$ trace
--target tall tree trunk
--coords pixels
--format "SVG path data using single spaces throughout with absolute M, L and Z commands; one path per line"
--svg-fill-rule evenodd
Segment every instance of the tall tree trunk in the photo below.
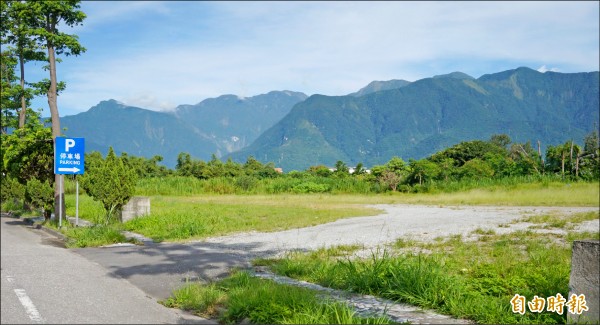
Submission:
M 564 149 L 563 147 L 561 161 L 561 166 L 562 176 L 564 180 L 564 176 L 565 172 L 564 170 L 565 162 L 565 154 L 566 156 Z
M 57 104 L 57 84 L 56 71 L 55 50 L 52 43 L 48 42 L 47 44 L 50 76 L 50 86 L 47 94 L 49 107 L 51 115 L 52 131 L 53 140 L 55 151 L 56 149 L 56 137 L 61 136 L 59 114 Z M 60 181 L 61 179 L 59 174 L 55 174 L 54 191 L 55 202 L 54 207 L 56 221 L 65 216 L 65 212 L 64 191 Z M 62 201 L 62 209 L 60 206 Z
M 25 124 L 26 116 L 26 109 L 25 86 L 25 81 L 24 66 L 23 49 L 20 49 L 19 55 L 20 69 L 20 74 L 21 96 L 21 109 L 19 113 L 19 127 L 20 129 L 24 128 Z

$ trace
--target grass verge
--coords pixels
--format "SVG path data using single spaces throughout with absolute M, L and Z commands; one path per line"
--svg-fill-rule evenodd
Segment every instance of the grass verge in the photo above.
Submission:
M 262 196 L 245 196 L 223 195 L 221 196 L 182 197 L 151 197 L 151 215 L 141 218 L 137 218 L 124 224 L 125 229 L 140 233 L 157 241 L 167 240 L 172 241 L 196 239 L 247 231 L 275 231 L 316 225 L 334 221 L 342 218 L 379 214 L 379 209 L 367 208 L 355 204 L 342 202 L 331 196 L 297 196 L 292 195 Z
M 533 229 L 506 234 L 496 234 L 492 232 L 477 232 L 478 241 L 466 241 L 458 236 L 428 243 L 400 240 L 394 249 L 387 250 L 382 253 L 374 252 L 370 258 L 359 259 L 340 257 L 339 250 L 334 250 L 331 254 L 324 250 L 308 253 L 293 253 L 282 259 L 257 261 L 256 263 L 269 266 L 276 273 L 334 288 L 378 296 L 436 310 L 456 317 L 470 319 L 480 323 L 566 323 L 566 312 L 562 315 L 555 312 L 527 312 L 523 315 L 512 312 L 510 301 L 517 294 L 524 296 L 530 301 L 535 296 L 546 298 L 559 294 L 568 298 L 572 240 L 581 239 L 600 239 L 599 233 L 566 232 L 562 234 L 537 233 Z M 574 224 L 587 220 L 599 219 L 597 213 L 561 217 L 566 223 Z M 553 223 L 557 226 L 565 225 L 552 219 L 531 219 L 527 221 L 540 224 Z
M 206 285 L 195 283 L 185 285 L 162 303 L 166 306 L 188 310 L 202 316 L 218 320 L 222 323 L 229 324 L 238 323 L 245 320 L 255 324 L 388 324 L 392 322 L 386 317 L 359 317 L 354 310 L 344 304 L 319 298 L 317 293 L 308 289 L 279 284 L 272 281 L 253 277 L 246 272 L 240 271 L 235 273 L 230 277 L 219 282 Z
M 495 205 L 518 206 L 598 206 L 599 202 L 598 183 L 577 183 L 542 182 L 538 183 L 511 184 L 504 186 L 491 187 L 460 192 L 431 194 L 415 194 L 393 193 L 377 195 L 319 194 L 239 195 L 158 196 L 151 197 L 151 216 L 135 219 L 123 225 L 124 229 L 140 233 L 157 241 L 184 241 L 247 231 L 275 231 L 312 226 L 350 217 L 376 215 L 381 211 L 365 206 L 369 204 L 424 204 L 447 205 Z M 86 195 L 79 195 L 79 217 L 97 224 L 104 222 L 104 211 L 100 203 L 94 201 Z M 66 195 L 67 214 L 71 216 L 75 215 L 75 195 Z

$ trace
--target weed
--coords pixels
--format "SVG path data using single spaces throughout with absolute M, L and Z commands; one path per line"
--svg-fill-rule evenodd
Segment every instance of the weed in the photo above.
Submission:
M 502 235 L 480 229 L 486 236 L 485 241 L 471 242 L 463 241 L 460 236 L 454 236 L 444 241 L 436 241 L 428 244 L 413 242 L 414 246 L 431 249 L 429 254 L 406 254 L 395 256 L 388 254 L 374 254 L 370 259 L 335 259 L 316 254 L 291 254 L 277 261 L 270 261 L 271 269 L 277 273 L 321 284 L 326 286 L 379 296 L 437 310 L 458 317 L 467 318 L 483 323 L 566 323 L 566 316 L 551 312 L 516 314 L 511 311 L 509 300 L 517 293 L 527 297 L 549 297 L 559 293 L 565 296 L 568 292 L 570 264 L 570 245 L 562 245 L 561 241 L 571 242 L 576 239 L 600 237 L 598 233 L 570 233 L 564 236 L 541 234 L 530 231 L 521 231 Z M 572 220 L 592 219 L 588 214 L 568 218 Z M 400 246 L 408 245 L 407 241 L 398 241 Z
M 63 230 L 68 239 L 66 245 L 68 247 L 90 247 L 107 245 L 111 244 L 127 242 L 126 236 L 122 235 L 119 228 L 112 225 L 103 225 L 99 224 L 91 227 L 76 227 L 78 228 L 68 227 Z
M 230 277 L 212 284 L 201 284 L 197 283 L 189 284 L 175 291 L 172 296 L 163 302 L 166 306 L 180 308 L 192 311 L 200 315 L 217 318 L 220 322 L 228 324 L 239 322 L 246 319 L 255 324 L 387 324 L 391 322 L 387 317 L 374 317 L 366 318 L 360 317 L 349 307 L 342 303 L 319 299 L 317 292 L 308 289 L 279 284 L 269 280 L 254 278 L 246 272 L 233 272 Z

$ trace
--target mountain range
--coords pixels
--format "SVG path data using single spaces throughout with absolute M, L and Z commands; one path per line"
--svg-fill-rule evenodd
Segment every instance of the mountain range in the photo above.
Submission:
M 230 95 L 207 99 L 195 105 L 181 105 L 172 112 L 157 112 L 125 105 L 113 100 L 103 101 L 86 112 L 61 118 L 61 126 L 66 127 L 65 136 L 86 137 L 86 149 L 106 152 L 109 145 L 119 152 L 148 157 L 163 155 L 165 166 L 174 167 L 179 152 L 188 152 L 195 158 L 207 160 L 214 154 L 219 158 L 243 162 L 251 155 L 263 163 L 272 162 L 286 171 L 301 170 L 320 164 L 331 166 L 340 160 L 351 166 L 361 162 L 366 166 L 385 163 L 394 156 L 420 159 L 459 142 L 478 139 L 487 140 L 493 134 L 507 134 L 516 142 L 541 141 L 544 146 L 559 144 L 571 139 L 581 143 L 585 135 L 598 126 L 599 114 L 599 72 L 576 73 L 540 72 L 527 68 L 519 68 L 474 78 L 458 71 L 411 82 L 403 80 L 375 81 L 356 92 L 344 96 L 306 95 L 298 92 L 278 91 L 246 98 Z
M 114 100 L 103 101 L 85 112 L 61 118 L 61 127 L 65 128 L 64 135 L 69 136 L 86 138 L 86 151 L 99 151 L 105 154 L 110 146 L 118 153 L 125 152 L 132 155 L 145 157 L 162 156 L 164 165 L 174 168 L 180 152 L 188 152 L 192 157 L 208 160 L 214 154 L 218 157 L 244 147 L 254 141 L 259 135 L 284 117 L 295 104 L 307 98 L 303 93 L 287 91 L 274 91 L 266 94 L 246 98 L 230 95 L 207 99 L 195 105 L 181 105 L 171 112 L 158 112 L 136 107 L 131 107 Z

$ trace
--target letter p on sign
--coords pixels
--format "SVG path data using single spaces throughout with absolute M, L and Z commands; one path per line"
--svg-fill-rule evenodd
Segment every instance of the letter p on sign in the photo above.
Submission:
M 65 144 L 65 151 L 68 152 L 69 152 L 69 149 L 74 147 L 75 145 L 75 140 L 73 139 L 66 139 Z

